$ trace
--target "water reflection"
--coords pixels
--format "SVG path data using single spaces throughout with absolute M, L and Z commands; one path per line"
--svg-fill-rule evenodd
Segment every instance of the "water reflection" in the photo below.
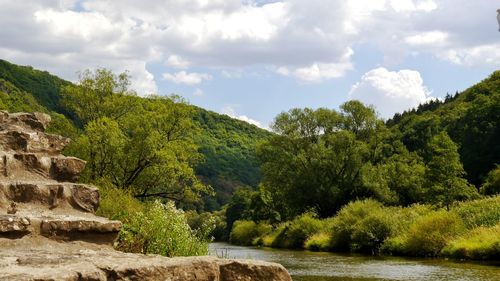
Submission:
M 500 267 L 491 265 L 448 261 L 437 259 L 410 259 L 394 257 L 375 257 L 352 255 L 346 255 L 330 253 L 319 253 L 304 251 L 296 251 L 234 246 L 223 243 L 211 243 L 210 248 L 210 253 L 219 257 L 262 260 L 280 263 L 287 268 L 295 281 L 310 281 L 365 280 L 414 280 L 450 281 L 454 280 L 473 281 L 500 281 Z

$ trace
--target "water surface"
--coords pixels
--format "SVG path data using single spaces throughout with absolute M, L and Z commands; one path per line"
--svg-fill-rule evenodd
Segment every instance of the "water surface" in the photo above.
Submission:
M 449 261 L 441 259 L 414 259 L 395 257 L 376 257 L 356 255 L 346 255 L 334 253 L 321 253 L 305 251 L 282 250 L 266 248 L 246 247 L 235 246 L 224 243 L 211 243 L 210 248 L 210 254 L 221 257 L 245 259 L 254 259 L 280 263 L 288 269 L 294 281 L 336 281 L 340 280 L 357 281 L 381 280 L 450 281 L 460 280 L 467 281 L 500 281 L 500 266 L 469 262 Z

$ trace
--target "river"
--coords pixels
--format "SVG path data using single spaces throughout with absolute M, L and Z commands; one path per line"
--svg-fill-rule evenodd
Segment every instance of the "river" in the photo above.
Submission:
M 330 253 L 323 253 L 304 251 L 282 250 L 266 248 L 246 247 L 236 246 L 224 243 L 211 243 L 210 248 L 210 254 L 216 256 L 227 258 L 252 259 L 281 263 L 290 273 L 294 281 L 336 281 L 340 280 L 359 281 L 391 280 L 440 281 L 453 281 L 457 280 L 474 281 L 500 280 L 500 266 L 469 262 L 449 261 L 441 259 L 420 259 L 393 257 L 378 257 Z

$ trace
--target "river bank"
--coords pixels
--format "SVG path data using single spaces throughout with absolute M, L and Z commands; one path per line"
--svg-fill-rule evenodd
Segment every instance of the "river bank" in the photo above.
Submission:
M 500 267 L 486 263 L 453 261 L 441 259 L 433 259 L 390 257 L 377 257 L 360 255 L 305 251 L 301 250 L 293 250 L 275 249 L 263 247 L 249 247 L 237 246 L 225 243 L 211 243 L 209 253 L 220 257 L 261 260 L 280 263 L 289 271 L 294 281 L 335 281 L 340 280 L 363 281 L 396 280 L 404 280 L 425 281 L 429 280 L 438 281 L 462 280 L 467 281 L 485 281 L 500 280 Z
M 290 221 L 272 225 L 264 221 L 236 221 L 233 226 L 229 241 L 233 244 L 247 246 L 262 246 L 286 249 L 302 249 L 327 252 L 352 252 L 376 255 L 422 257 L 438 257 L 487 261 L 500 259 L 500 195 L 457 204 L 448 210 L 428 205 L 415 205 L 404 207 L 385 206 L 371 199 L 351 202 L 343 208 L 333 217 L 320 219 L 312 212 L 305 213 Z

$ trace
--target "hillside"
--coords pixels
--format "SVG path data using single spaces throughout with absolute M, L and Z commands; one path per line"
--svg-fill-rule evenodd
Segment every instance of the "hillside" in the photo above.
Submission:
M 387 124 L 399 132 L 405 145 L 412 151 L 422 151 L 430 136 L 444 129 L 459 146 L 459 153 L 469 181 L 477 186 L 483 182 L 487 173 L 495 167 L 500 158 L 500 71 L 496 71 L 483 81 L 454 96 L 448 96 L 445 101 L 432 101 L 421 106 L 417 109 L 395 115 Z
M 268 137 L 270 133 L 255 126 L 239 120 L 194 106 L 190 106 L 193 113 L 192 119 L 195 125 L 197 133 L 195 139 L 199 151 L 204 158 L 196 168 L 196 172 L 203 182 L 210 185 L 214 188 L 216 196 L 205 198 L 205 208 L 211 210 L 216 209 L 227 202 L 234 190 L 242 186 L 256 187 L 260 180 L 259 168 L 254 151 L 256 143 Z M 60 102 L 61 97 L 60 88 L 72 84 L 45 71 L 36 70 L 29 66 L 19 66 L 0 59 L 0 109 L 13 112 L 22 111 L 39 111 L 48 113 L 55 119 L 49 130 L 73 138 L 78 137 L 78 121 L 74 114 L 64 109 Z

